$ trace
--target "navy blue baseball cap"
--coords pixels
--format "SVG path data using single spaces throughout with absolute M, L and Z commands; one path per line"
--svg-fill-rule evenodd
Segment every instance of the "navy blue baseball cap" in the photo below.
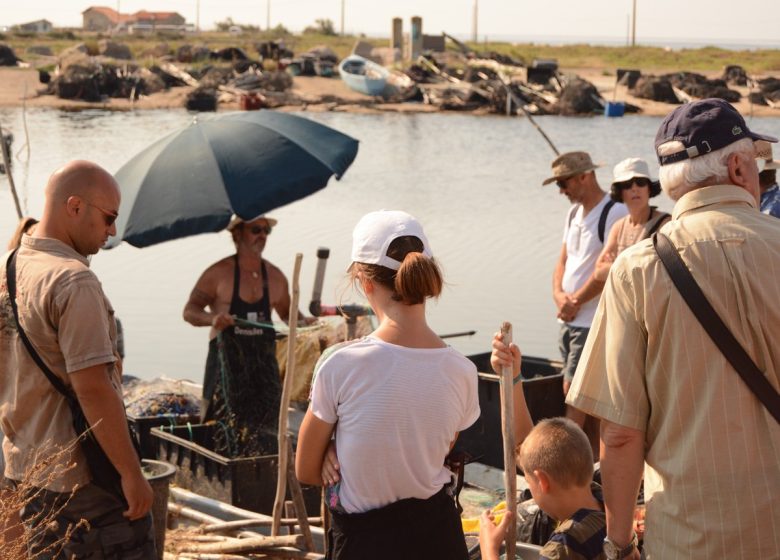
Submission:
M 722 99 L 710 98 L 682 105 L 670 113 L 662 122 L 655 139 L 656 153 L 659 146 L 669 141 L 679 141 L 686 147 L 682 150 L 665 156 L 657 155 L 661 166 L 699 156 L 725 147 L 743 138 L 773 142 L 778 142 L 778 138 L 752 132 L 748 128 L 743 117 L 731 104 Z

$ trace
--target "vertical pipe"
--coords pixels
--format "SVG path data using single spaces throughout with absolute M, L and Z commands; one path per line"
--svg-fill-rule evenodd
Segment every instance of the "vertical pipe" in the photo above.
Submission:
M 422 18 L 418 16 L 411 17 L 411 59 L 415 60 L 422 54 L 422 41 L 423 37 L 422 22 Z
M 403 23 L 402 18 L 397 17 L 392 20 L 391 42 L 390 46 L 393 51 L 394 62 L 398 62 L 404 56 L 403 47 Z
M 269 31 L 271 30 L 270 22 L 271 6 L 271 0 L 267 0 L 267 25 L 266 30 Z
M 631 42 L 631 46 L 634 47 L 636 46 L 636 0 L 633 0 L 632 21 Z
M 473 9 L 472 35 L 472 42 L 477 44 L 478 38 L 478 0 L 474 0 Z
M 340 32 L 341 36 L 345 36 L 345 29 L 344 25 L 345 17 L 345 0 L 341 0 L 341 21 Z
M 196 0 L 196 31 L 200 33 L 200 0 Z

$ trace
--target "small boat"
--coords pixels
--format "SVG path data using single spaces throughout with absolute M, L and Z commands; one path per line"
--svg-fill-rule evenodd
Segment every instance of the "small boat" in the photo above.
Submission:
M 379 96 L 383 94 L 390 74 L 389 70 L 372 61 L 357 55 L 353 54 L 342 60 L 339 66 L 339 72 L 342 79 L 348 87 L 360 93 L 372 96 Z
M 492 372 L 489 352 L 466 356 L 478 367 L 478 393 L 481 412 L 479 419 L 469 428 L 460 433 L 454 449 L 464 451 L 480 463 L 500 469 L 504 466 L 500 395 L 500 377 Z M 522 363 L 523 387 L 526 401 L 533 423 L 545 418 L 563 416 L 565 412 L 565 403 L 562 387 L 562 362 L 555 360 L 529 356 L 523 356 Z

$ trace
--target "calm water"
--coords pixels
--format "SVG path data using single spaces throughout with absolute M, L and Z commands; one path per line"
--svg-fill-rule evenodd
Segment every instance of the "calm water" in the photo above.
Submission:
M 413 115 L 301 114 L 360 139 L 358 158 L 340 182 L 332 181 L 324 191 L 271 213 L 280 222 L 268 242 L 265 256 L 291 276 L 295 252 L 304 254 L 301 276 L 301 308 L 308 307 L 319 245 L 331 248 L 323 297 L 324 303 L 335 303 L 344 291 L 352 227 L 365 212 L 381 208 L 406 210 L 422 221 L 449 285 L 439 302 L 429 306 L 430 322 L 439 333 L 476 329 L 474 337 L 451 339 L 452 344 L 466 354 L 488 350 L 491 335 L 505 319 L 514 323 L 515 337 L 526 354 L 557 357 L 557 325 L 551 295 L 551 275 L 559 251 L 567 202 L 554 187 L 540 187 L 554 154 L 526 120 L 449 114 Z M 192 327 L 181 320 L 181 310 L 198 276 L 208 265 L 232 251 L 228 233 L 203 235 L 143 249 L 125 245 L 97 254 L 91 262 L 126 329 L 126 372 L 147 378 L 163 374 L 200 381 L 206 354 L 207 329 Z M 29 162 L 17 161 L 13 172 L 28 215 L 41 215 L 43 187 L 50 172 L 74 157 L 93 160 L 114 173 L 127 159 L 167 132 L 186 125 L 192 117 L 183 111 L 116 113 L 93 111 L 74 113 L 38 110 L 26 113 L 31 151 Z M 537 120 L 561 150 L 584 149 L 609 166 L 597 171 L 601 185 L 609 185 L 612 164 L 628 156 L 641 156 L 653 162 L 652 143 L 660 118 L 629 116 L 619 119 L 546 117 Z M 16 224 L 15 213 L 5 177 L 0 177 L 0 239 L 5 243 Z M 15 133 L 14 153 L 24 144 L 21 110 L 0 110 L 0 123 Z M 757 130 L 780 136 L 780 120 L 756 118 L 749 124 Z M 655 200 L 662 209 L 671 210 L 672 203 L 662 195 Z M 342 296 L 345 303 L 359 300 L 350 289 Z

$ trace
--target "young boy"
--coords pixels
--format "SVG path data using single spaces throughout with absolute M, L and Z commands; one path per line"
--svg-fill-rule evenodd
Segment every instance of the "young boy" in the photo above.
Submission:
M 566 418 L 545 419 L 534 427 L 521 446 L 516 458 L 518 466 L 523 470 L 532 495 L 541 509 L 560 523 L 540 553 L 540 559 L 604 560 L 603 543 L 606 533 L 606 521 L 601 501 L 595 497 L 591 485 L 593 474 L 593 456 L 588 438 L 576 423 Z M 480 526 L 480 543 L 483 560 L 498 560 L 500 547 L 506 535 L 509 514 L 495 527 L 490 510 L 483 513 Z

